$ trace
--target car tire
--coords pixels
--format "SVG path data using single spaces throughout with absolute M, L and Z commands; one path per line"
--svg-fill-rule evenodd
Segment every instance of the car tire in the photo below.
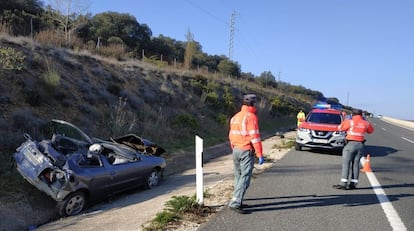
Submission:
M 161 178 L 160 171 L 156 170 L 158 169 L 153 169 L 151 173 L 147 178 L 145 182 L 144 188 L 146 189 L 150 189 L 155 187 L 158 186 L 159 182 Z
M 302 150 L 302 146 L 298 143 L 295 143 L 295 150 L 301 151 Z
M 79 191 L 70 194 L 63 200 L 58 202 L 57 205 L 59 214 L 63 217 L 72 216 L 76 215 L 83 211 L 86 206 L 87 199 L 85 193 Z

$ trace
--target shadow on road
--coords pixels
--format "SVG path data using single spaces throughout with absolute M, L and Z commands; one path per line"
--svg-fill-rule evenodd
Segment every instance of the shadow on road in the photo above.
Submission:
M 323 195 L 304 195 L 275 197 L 255 198 L 248 198 L 244 200 L 250 205 L 245 210 L 249 212 L 282 210 L 299 208 L 310 207 L 317 207 L 339 205 L 347 206 L 351 207 L 356 206 L 364 206 L 371 205 L 379 203 L 375 194 L 370 193 L 366 194 L 345 194 Z M 390 201 L 396 201 L 401 198 L 410 197 L 414 197 L 414 194 L 395 194 L 391 195 L 387 195 Z M 392 185 L 384 186 L 384 188 L 409 187 L 414 187 L 414 184 L 403 184 L 401 185 Z M 360 188 L 356 190 L 361 190 L 365 188 Z
M 314 194 L 306 195 L 286 196 L 278 197 L 250 198 L 244 199 L 248 203 L 250 200 L 249 207 L 245 210 L 249 212 L 262 211 L 269 211 L 290 209 L 308 207 L 316 207 L 337 205 L 350 206 L 365 206 L 379 203 L 375 194 L 370 193 L 366 194 L 358 194 L 346 194 L 324 195 L 316 195 Z M 399 200 L 401 198 L 410 197 L 414 197 L 414 194 L 392 194 L 387 196 L 391 202 Z M 410 183 L 408 184 L 401 184 L 385 185 L 381 188 L 399 188 L 414 187 L 414 183 Z M 356 190 L 361 190 L 372 189 L 372 187 L 357 188 Z
M 366 145 L 365 148 L 366 153 L 369 154 L 374 157 L 383 157 L 393 153 L 400 151 L 391 147 L 378 146 L 370 145 Z
M 414 188 L 414 183 L 406 183 L 404 184 L 397 184 L 387 185 L 383 185 L 380 187 L 384 189 L 399 188 Z M 363 187 L 357 189 L 371 189 L 374 187 L 364 187 L 362 188 Z M 375 187 L 374 188 L 375 190 Z

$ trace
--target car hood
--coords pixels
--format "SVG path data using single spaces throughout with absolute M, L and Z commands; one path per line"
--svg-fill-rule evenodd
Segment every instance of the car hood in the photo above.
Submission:
M 89 136 L 76 126 L 68 122 L 61 120 L 56 120 L 52 120 L 54 134 L 58 134 L 75 139 L 80 140 L 88 144 L 98 143 L 100 142 L 104 143 L 113 142 L 118 144 L 122 144 L 139 151 L 144 154 L 151 155 L 159 156 L 167 151 L 163 148 L 151 141 L 138 136 L 135 134 L 129 134 L 113 138 L 112 137 L 108 140 L 104 140 L 97 138 Z
M 332 131 L 337 131 L 338 129 L 338 125 L 334 124 L 319 123 L 307 122 L 303 122 L 302 124 L 301 122 L 300 128 L 315 130 Z
M 116 143 L 123 144 L 141 152 L 144 154 L 159 156 L 167 151 L 164 149 L 151 141 L 138 136 L 134 134 L 128 134 L 126 135 L 114 138 L 111 138 L 111 142 L 112 141 Z

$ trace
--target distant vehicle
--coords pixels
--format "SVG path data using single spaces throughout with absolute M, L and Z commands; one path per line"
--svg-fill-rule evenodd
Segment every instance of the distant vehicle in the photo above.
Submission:
M 345 140 L 346 132 L 341 132 L 337 131 L 337 126 L 341 123 L 343 119 L 340 111 L 336 107 L 332 107 L 325 105 L 317 105 L 310 111 L 306 117 L 305 122 L 301 123 L 297 130 L 297 134 L 296 138 L 295 147 L 296 150 L 302 150 L 303 146 L 312 149 L 319 149 L 332 150 L 338 152 L 342 150 L 345 144 Z
M 14 156 L 18 172 L 30 183 L 57 201 L 58 212 L 62 216 L 71 216 L 79 214 L 89 203 L 96 202 L 110 195 L 133 188 L 142 187 L 149 189 L 157 186 L 162 178 L 166 163 L 160 155 L 166 151 L 157 145 L 133 134 L 105 140 L 90 137 L 73 124 L 60 120 L 52 120 L 53 128 L 53 134 L 51 140 L 34 141 L 28 134 L 24 135 L 26 139 L 17 149 Z

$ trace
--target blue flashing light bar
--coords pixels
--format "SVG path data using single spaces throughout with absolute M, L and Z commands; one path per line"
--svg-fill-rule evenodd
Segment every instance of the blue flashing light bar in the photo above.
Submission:
M 320 102 L 321 103 L 317 103 L 313 105 L 313 108 L 316 109 L 331 109 L 342 110 L 342 106 L 338 104 L 333 105 L 331 104 Z
M 313 108 L 318 109 L 327 109 L 331 108 L 331 105 L 326 103 L 317 103 L 313 105 Z

